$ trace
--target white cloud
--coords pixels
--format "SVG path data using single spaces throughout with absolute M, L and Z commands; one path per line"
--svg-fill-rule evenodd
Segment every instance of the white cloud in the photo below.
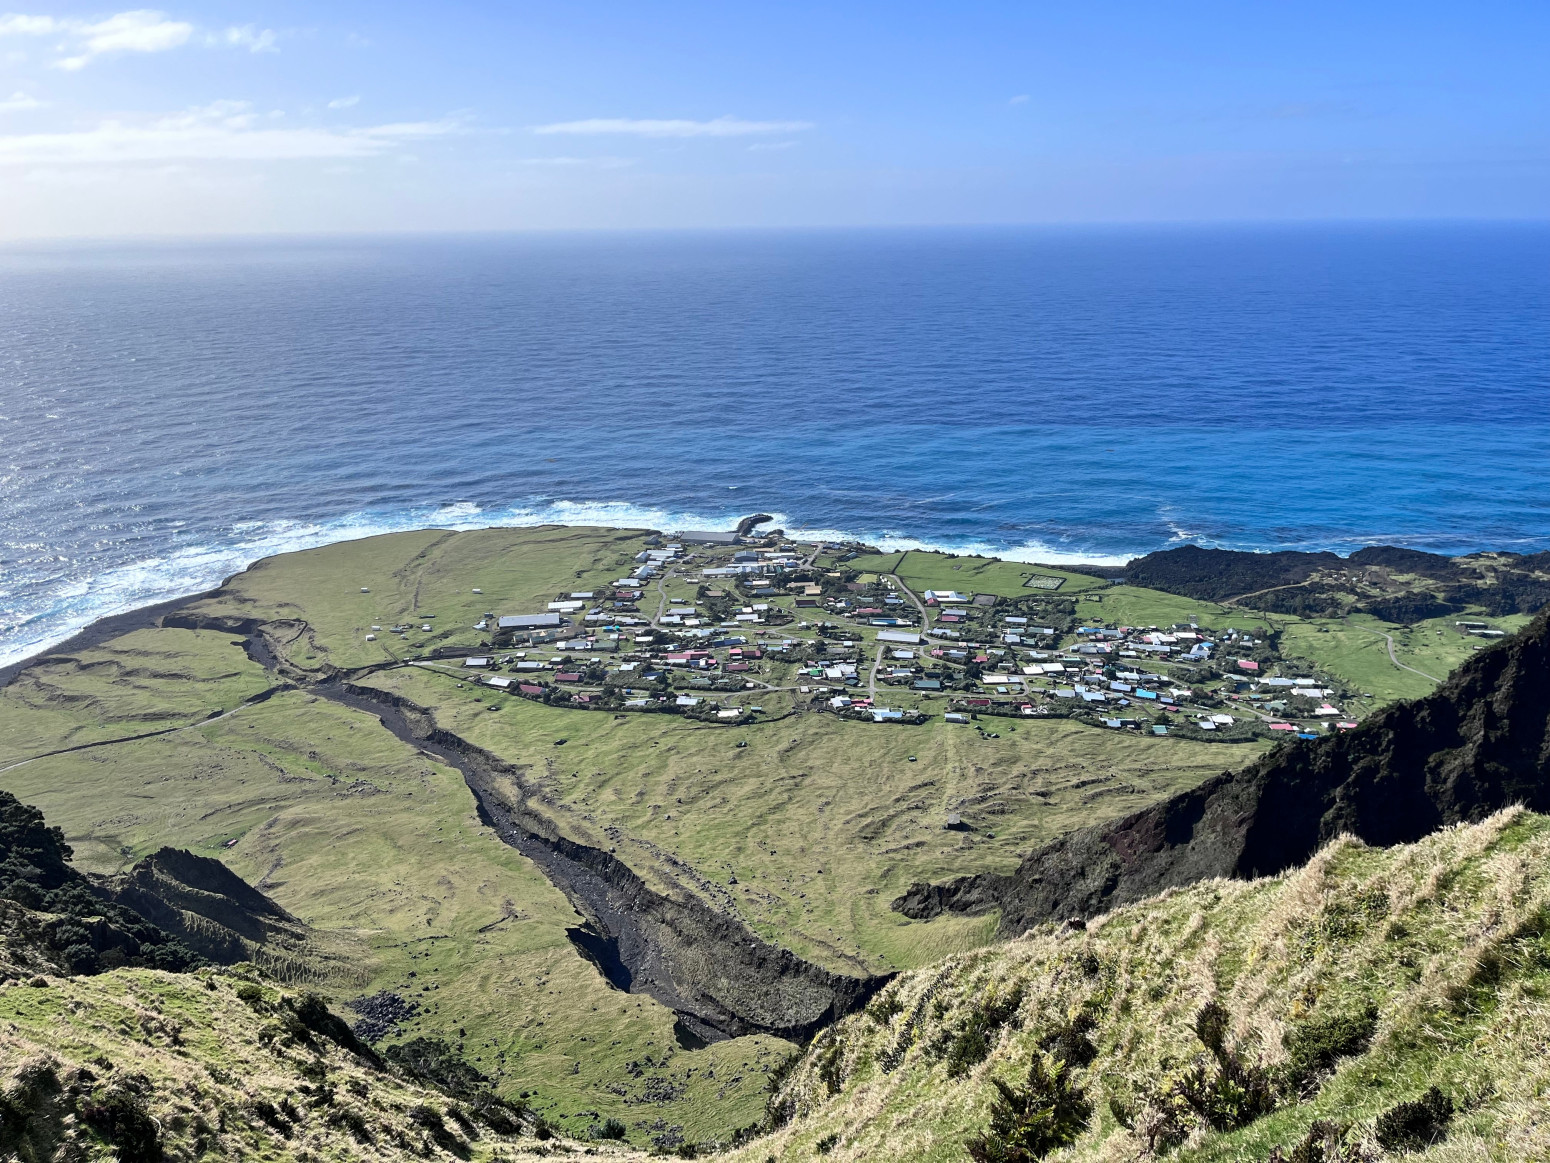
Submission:
M 760 142 L 748 146 L 749 151 L 756 152 L 769 152 L 786 150 L 794 147 L 799 143 L 794 140 L 788 140 L 774 143 Z
M 1030 99 L 1029 95 L 1025 94 L 1020 94 L 1009 99 L 1008 104 L 1014 106 L 1028 103 Z
M 195 32 L 194 24 L 172 19 L 160 10 L 139 9 L 121 12 L 98 21 L 20 14 L 0 15 L 0 36 L 59 36 L 64 38 L 59 50 L 67 54 L 55 62 L 57 67 L 70 71 L 78 70 L 100 57 L 126 53 L 156 53 L 178 48 L 188 43 Z M 251 25 L 229 27 L 221 32 L 204 35 L 206 44 L 245 48 L 254 53 L 277 51 L 277 33 Z
M 18 14 L 8 14 L 0 17 L 0 35 L 48 35 L 64 30 L 65 23 L 48 16 L 34 16 Z
M 17 91 L 8 99 L 0 100 L 0 113 L 23 111 L 44 107 L 45 103 L 21 91 Z
M 90 130 L 59 133 L 0 135 L 0 166 L 92 166 L 199 161 L 268 161 L 366 158 L 390 152 L 403 142 L 445 136 L 460 131 L 457 121 L 404 123 L 349 130 L 256 128 L 257 117 L 246 102 L 222 101 L 137 124 L 107 121 Z
M 360 103 L 360 95 L 352 95 L 331 100 L 327 103 L 327 107 L 331 109 L 339 109 L 350 108 Z
M 542 134 L 615 135 L 620 134 L 659 138 L 728 137 L 798 132 L 813 128 L 812 123 L 797 121 L 749 121 L 727 116 L 708 121 L 633 119 L 590 119 L 536 126 L 533 132 Z
M 613 169 L 624 168 L 635 164 L 632 159 L 613 157 L 591 157 L 556 156 L 552 157 L 534 157 L 515 159 L 515 164 L 526 166 L 559 167 L 593 167 L 603 169 Z
M 432 122 L 408 122 L 394 123 L 352 131 L 359 135 L 371 138 L 407 139 L 445 136 L 462 132 L 461 122 L 449 119 Z
M 259 30 L 255 24 L 227 28 L 217 42 L 234 47 L 246 48 L 252 53 L 277 52 L 277 34 L 272 30 Z
M 194 30 L 192 24 L 168 19 L 165 13 L 154 10 L 134 10 L 117 14 L 95 23 L 72 21 L 63 22 L 64 30 L 81 41 L 79 54 L 58 61 L 58 67 L 68 70 L 78 70 L 97 57 L 125 52 L 150 53 L 165 51 L 179 47 L 188 41 Z

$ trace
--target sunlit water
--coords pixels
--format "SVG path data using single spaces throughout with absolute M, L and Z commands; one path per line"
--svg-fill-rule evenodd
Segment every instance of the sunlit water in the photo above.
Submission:
M 1028 560 L 1114 560 L 1183 541 L 1242 548 L 1349 548 L 1380 541 L 1453 552 L 1550 548 L 1550 227 L 1438 226 L 616 235 L 26 248 L 0 252 L 0 663 L 23 656 L 104 614 L 206 587 L 264 554 L 394 529 L 550 522 L 713 528 L 762 510 L 792 529 L 860 535 L 880 544 L 981 548 Z

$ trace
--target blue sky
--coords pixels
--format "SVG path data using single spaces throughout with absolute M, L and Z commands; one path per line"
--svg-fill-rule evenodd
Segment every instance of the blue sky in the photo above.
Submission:
M 1550 5 L 1543 3 L 1111 3 L 567 3 L 311 4 L 205 0 L 155 9 L 34 4 L 0 12 L 0 238 L 230 232 L 1470 217 L 1544 218 L 1550 202 Z

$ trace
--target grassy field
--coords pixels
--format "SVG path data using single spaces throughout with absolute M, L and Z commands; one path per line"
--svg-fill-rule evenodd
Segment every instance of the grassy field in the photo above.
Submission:
M 1283 652 L 1308 658 L 1363 691 L 1373 693 L 1378 703 L 1424 695 L 1438 684 L 1420 674 L 1400 669 L 1390 661 L 1384 635 L 1392 636 L 1398 662 L 1440 680 L 1482 646 L 1482 640 L 1459 633 L 1454 624 L 1460 616 L 1453 615 L 1404 627 L 1382 622 L 1368 615 L 1355 615 L 1343 620 L 1294 621 L 1284 619 Z M 1510 632 L 1522 628 L 1530 619 L 1524 615 L 1490 619 L 1492 625 Z
M 0 691 L 0 768 L 46 751 L 190 724 L 232 708 L 271 685 L 272 680 L 231 643 L 231 636 L 207 631 L 152 629 L 129 634 L 92 649 L 32 666 Z
M 472 628 L 484 614 L 539 613 L 558 593 L 596 588 L 624 576 L 640 548 L 641 534 L 609 530 L 542 527 L 534 529 L 495 529 L 456 533 L 432 530 L 369 538 L 263 560 L 233 578 L 218 596 L 189 607 L 192 613 L 275 619 L 304 619 L 311 632 L 296 641 L 288 656 L 304 668 L 354 668 L 446 645 L 475 645 L 484 635 Z M 413 631 L 402 639 L 386 631 L 395 624 L 409 624 Z M 364 641 L 374 624 L 383 627 L 374 643 Z
M 859 723 L 811 713 L 731 729 L 664 716 L 575 712 L 499 696 L 417 668 L 374 675 L 372 683 L 433 708 L 441 725 L 527 769 L 527 775 L 556 805 L 557 822 L 566 834 L 599 846 L 617 845 L 619 855 L 659 887 L 677 883 L 742 916 L 752 928 L 803 955 L 845 971 L 893 969 L 941 957 L 965 941 L 962 921 L 922 927 L 889 911 L 888 903 L 915 880 L 1014 868 L 1022 853 L 1071 828 L 1124 814 L 1259 755 L 1260 744 L 1222 745 L 1147 738 L 1054 720 L 995 721 L 996 738 L 938 720 L 921 727 Z M 943 830 L 949 812 L 961 813 L 973 832 Z
M 1077 612 L 1080 619 L 1099 619 L 1114 625 L 1151 626 L 1168 627 L 1176 623 L 1188 624 L 1194 622 L 1219 632 L 1230 629 L 1251 630 L 1272 624 L 1268 615 L 1129 585 L 1118 585 L 1110 587 L 1079 602 Z
M 1550 1124 L 1545 1117 L 1550 1037 L 1550 946 L 1543 917 L 1550 902 L 1550 820 L 1510 809 L 1479 825 L 1444 830 L 1414 845 L 1383 850 L 1339 840 L 1297 872 L 1253 882 L 1210 882 L 1121 909 L 1080 932 L 1053 928 L 904 976 L 868 1009 L 825 1032 L 784 1086 L 779 1100 L 796 1118 L 776 1134 L 732 1155 L 735 1163 L 827 1159 L 922 1163 L 964 1159 L 964 1142 L 988 1128 L 995 1080 L 1022 1089 L 1032 1062 L 1062 1052 L 1085 1107 L 1063 1160 L 1108 1160 L 1168 1157 L 1198 1163 L 1330 1156 L 1295 1152 L 1317 1119 L 1333 1120 L 1344 1158 L 1507 1161 L 1550 1157 Z M 1415 1155 L 1379 1140 L 1379 1116 L 1436 1085 L 1455 1109 L 1438 1144 Z M 1234 1064 L 1237 1088 L 1201 1039 L 1201 1014 L 1218 1014 L 1223 1056 Z M 1245 1099 L 1255 1082 L 1270 1097 L 1256 1109 Z
M 1009 597 L 1026 597 L 1057 593 L 1062 596 L 1103 588 L 1108 583 L 1087 575 L 982 556 L 959 556 L 916 550 L 890 554 L 861 556 L 844 563 L 844 567 L 870 573 L 894 573 L 918 595 L 927 589 L 994 594 Z M 1025 583 L 1033 574 L 1063 579 L 1060 588 L 1054 591 L 1030 588 Z
M 0 774 L 0 786 L 39 807 L 66 832 L 82 867 L 110 872 L 167 843 L 219 858 L 308 923 L 356 943 L 356 972 L 321 986 L 336 1003 L 388 988 L 419 1003 L 422 1012 L 404 1031 L 464 1044 L 464 1056 L 497 1079 L 503 1092 L 538 1091 L 537 1110 L 555 1118 L 590 1110 L 634 1124 L 637 1138 L 658 1118 L 695 1140 L 719 1137 L 757 1118 L 765 1073 L 790 1047 L 772 1038 L 742 1038 L 690 1053 L 676 1048 L 672 1013 L 648 998 L 617 993 L 572 948 L 564 930 L 580 920 L 565 899 L 530 863 L 481 826 L 462 776 L 396 740 L 372 718 L 294 691 L 187 732 L 40 760 Z M 650 1058 L 673 1101 L 644 1103 L 645 1079 L 631 1076 L 625 1065 Z

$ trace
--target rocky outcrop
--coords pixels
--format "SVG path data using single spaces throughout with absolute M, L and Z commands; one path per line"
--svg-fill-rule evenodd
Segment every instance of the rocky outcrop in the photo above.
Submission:
M 15 914 L 5 931 L 6 962 L 21 963 L 25 944 L 36 945 L 36 954 L 70 973 L 92 974 L 120 966 L 148 967 L 179 971 L 200 963 L 200 956 L 174 936 L 134 910 L 97 896 L 94 881 L 72 865 L 73 852 L 57 826 L 48 826 L 39 808 L 22 802 L 9 792 L 0 791 L 0 901 L 9 901 L 34 915 L 25 923 Z
M 246 960 L 263 962 L 281 951 L 301 952 L 309 943 L 309 928 L 230 870 L 221 861 L 167 846 L 114 877 L 93 878 L 98 896 L 133 910 L 211 961 L 226 965 Z
M 1456 558 L 1392 546 L 1368 546 L 1343 559 L 1328 551 L 1261 553 L 1211 549 L 1188 545 L 1143 556 L 1128 563 L 1124 574 L 1129 583 L 1207 601 L 1229 601 L 1265 611 L 1317 616 L 1338 614 L 1356 600 L 1356 609 L 1389 621 L 1408 623 L 1467 610 L 1480 610 L 1491 616 L 1535 613 L 1550 602 L 1550 555 L 1480 554 Z M 1413 580 L 1398 583 L 1393 575 L 1405 575 Z
M 1337 555 L 1328 551 L 1313 553 L 1294 551 L 1259 553 L 1202 548 L 1193 544 L 1145 555 L 1128 563 L 1125 573 L 1130 584 L 1157 589 L 1201 600 L 1217 601 L 1269 588 L 1303 583 L 1319 570 L 1340 569 L 1347 563 Z
M 1389 707 L 1350 731 L 1323 739 L 1285 744 L 1240 772 L 1225 774 L 1123 819 L 1074 832 L 1028 855 L 1012 874 L 979 874 L 939 885 L 917 883 L 893 907 L 911 918 L 1002 910 L 1001 932 L 1015 935 L 1044 920 L 1091 916 L 1169 888 L 1216 876 L 1247 878 L 1280 872 L 1307 860 L 1323 844 L 1344 832 L 1381 846 L 1413 841 L 1447 824 L 1479 821 L 1502 807 L 1519 803 L 1539 812 L 1550 810 L 1550 616 L 1548 610 L 1521 632 L 1472 657 L 1432 695 Z

